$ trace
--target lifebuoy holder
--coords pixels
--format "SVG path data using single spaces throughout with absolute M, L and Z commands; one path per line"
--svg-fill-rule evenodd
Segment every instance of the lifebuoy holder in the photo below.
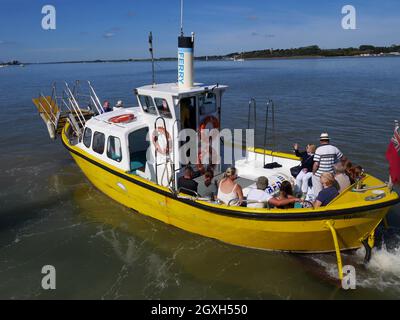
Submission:
M 157 152 L 163 155 L 166 155 L 171 149 L 172 142 L 171 139 L 169 132 L 163 127 L 158 127 L 153 131 L 152 136 L 152 141 L 154 145 Z M 165 136 L 166 142 L 167 142 L 165 147 L 162 147 L 159 142 L 159 136 L 161 136 L 161 135 Z
M 121 115 L 115 116 L 108 119 L 108 122 L 115 123 L 126 123 L 134 121 L 136 118 L 134 114 L 123 114 Z

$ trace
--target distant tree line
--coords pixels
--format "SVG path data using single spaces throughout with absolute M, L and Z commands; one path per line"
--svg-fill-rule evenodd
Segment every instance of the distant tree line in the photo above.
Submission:
M 370 45 L 362 45 L 357 48 L 351 47 L 347 48 L 329 49 L 322 49 L 315 45 L 310 46 L 297 48 L 285 49 L 268 49 L 245 52 L 241 53 L 237 52 L 226 55 L 227 58 L 233 58 L 239 56 L 244 59 L 258 59 L 262 58 L 285 57 L 319 56 L 327 57 L 344 56 L 355 56 L 363 54 L 386 54 L 394 52 L 400 52 L 400 45 L 393 45 L 389 47 L 377 47 Z

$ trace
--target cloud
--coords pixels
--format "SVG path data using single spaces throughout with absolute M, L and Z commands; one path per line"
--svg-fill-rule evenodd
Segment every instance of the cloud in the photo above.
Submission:
M 115 33 L 111 32 L 107 32 L 103 34 L 103 38 L 107 38 L 105 39 L 111 38 L 115 36 Z
M 115 36 L 117 32 L 121 31 L 121 28 L 119 27 L 114 27 L 109 29 L 103 34 L 103 38 L 104 38 L 108 39 L 113 37 Z
M 260 33 L 256 32 L 254 32 L 254 31 L 249 34 L 254 37 L 261 36 L 262 36 L 266 38 L 273 38 L 276 36 L 273 34 L 265 34 L 261 35 Z
M 254 21 L 258 20 L 259 19 L 258 16 L 252 15 L 248 16 L 247 15 L 247 20 Z
M 13 45 L 17 43 L 13 41 L 1 40 L 0 41 L 0 45 Z

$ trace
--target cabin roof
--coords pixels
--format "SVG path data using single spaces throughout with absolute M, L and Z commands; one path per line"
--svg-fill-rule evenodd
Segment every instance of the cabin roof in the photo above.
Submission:
M 139 107 L 135 107 L 131 108 L 119 108 L 113 111 L 101 114 L 94 117 L 87 121 L 87 126 L 95 130 L 102 130 L 105 132 L 111 130 L 114 132 L 125 132 L 128 130 L 138 128 L 144 126 L 145 124 L 143 117 L 143 113 Z M 133 114 L 137 118 L 131 122 L 121 123 L 113 123 L 109 121 L 110 118 L 121 115 L 125 115 L 126 114 Z
M 212 89 L 224 90 L 228 87 L 225 85 L 214 84 L 212 85 L 205 85 L 201 83 L 195 83 L 193 88 L 179 88 L 177 83 L 161 83 L 163 84 L 148 85 L 136 88 L 139 94 L 143 94 L 153 96 L 157 94 L 161 94 L 166 95 L 164 94 L 172 95 L 177 97 L 181 96 L 185 96 L 211 90 Z

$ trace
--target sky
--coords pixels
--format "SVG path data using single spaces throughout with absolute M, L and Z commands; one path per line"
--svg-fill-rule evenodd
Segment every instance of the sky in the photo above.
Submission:
M 180 0 L 53 0 L 0 0 L 0 61 L 18 60 L 24 62 L 44 62 L 109 59 L 148 58 L 148 33 L 152 31 L 155 57 L 172 57 L 176 55 L 177 40 L 180 24 Z M 322 48 L 357 47 L 363 44 L 370 44 L 378 46 L 387 46 L 400 43 L 400 0 L 301 0 L 211 0 L 184 0 L 184 31 L 188 36 L 192 31 L 196 33 L 195 55 L 218 55 L 236 52 L 270 48 L 291 48 L 312 45 L 317 45 Z M 53 5 L 56 10 L 56 30 L 46 30 L 42 29 L 42 9 L 43 5 Z M 342 8 L 346 5 L 353 5 L 356 10 L 356 30 L 346 30 L 342 29 Z

